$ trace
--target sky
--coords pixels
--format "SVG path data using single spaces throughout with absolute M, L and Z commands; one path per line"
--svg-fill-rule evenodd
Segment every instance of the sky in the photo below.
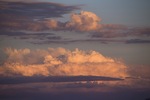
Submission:
M 80 100 L 98 100 L 102 99 L 107 100 L 118 100 L 123 98 L 123 100 L 131 100 L 135 99 L 140 100 L 145 100 L 149 98 L 150 88 L 149 84 L 150 82 L 150 52 L 150 16 L 149 7 L 150 1 L 148 0 L 106 0 L 96 0 L 94 1 L 80 0 L 27 0 L 0 0 L 0 99 L 7 100 L 22 100 L 26 99 L 31 100 L 36 99 L 40 100 L 43 98 L 46 100 L 52 99 L 57 100 L 64 100 L 72 98 Z

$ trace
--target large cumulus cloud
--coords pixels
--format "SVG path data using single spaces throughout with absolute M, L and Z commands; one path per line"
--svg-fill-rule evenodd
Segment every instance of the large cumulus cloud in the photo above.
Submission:
M 39 75 L 48 76 L 71 76 L 86 75 L 105 76 L 114 77 L 118 77 L 123 78 L 128 76 L 127 71 L 126 73 L 127 67 L 124 63 L 123 63 L 118 60 L 117 60 L 107 57 L 104 56 L 98 52 L 94 51 L 84 51 L 77 49 L 73 50 L 73 51 L 62 48 L 56 48 L 58 49 L 52 48 L 48 48 L 48 50 L 43 50 L 39 49 L 35 50 L 25 49 L 16 49 L 6 48 L 6 53 L 8 57 L 4 63 L 0 68 L 0 74 L 6 76 L 16 76 L 14 75 L 29 76 Z

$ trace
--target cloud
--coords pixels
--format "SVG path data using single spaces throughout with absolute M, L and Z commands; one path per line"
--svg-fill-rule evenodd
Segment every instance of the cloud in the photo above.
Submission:
M 50 82 L 57 82 L 55 83 L 60 82 L 77 82 L 81 81 L 79 82 L 88 81 L 92 81 L 90 82 L 95 81 L 123 81 L 123 79 L 117 78 L 108 77 L 96 76 L 51 76 L 47 77 L 43 76 L 37 76 L 33 77 L 12 77 L 14 78 L 10 77 L 0 77 L 0 84 L 14 84 L 29 83 L 35 83 Z
M 79 14 L 73 13 L 71 16 L 71 21 L 66 23 L 66 26 L 67 28 L 79 31 L 93 31 L 97 30 L 101 28 L 101 25 L 99 23 L 101 20 L 101 18 L 97 16 L 97 15 L 92 12 L 85 11 L 81 11 Z
M 103 39 L 99 38 L 93 39 L 94 38 L 90 39 L 92 38 L 88 39 L 90 38 L 86 39 L 67 39 L 59 37 L 58 36 L 58 40 L 57 37 L 56 35 L 56 39 L 51 39 L 51 38 L 48 40 L 44 40 L 46 39 L 39 41 L 40 40 L 36 41 L 32 41 L 29 43 L 41 45 L 42 44 L 66 44 L 75 43 L 79 43 L 83 42 L 81 43 L 95 42 L 106 44 L 111 43 L 126 43 L 127 41 L 126 40 L 118 39 L 109 39 L 111 38 L 107 39 Z
M 10 30 L 18 30 L 16 31 L 25 30 L 35 31 L 52 30 L 62 30 L 85 31 L 93 31 L 97 30 L 101 28 L 101 24 L 98 23 L 102 20 L 97 15 L 92 12 L 84 11 L 79 12 L 81 13 L 72 13 L 70 17 L 71 20 L 70 21 L 62 22 L 54 20 L 53 18 L 60 17 L 61 17 L 65 14 L 67 14 L 74 10 L 78 10 L 79 8 L 79 6 L 67 6 L 62 4 L 47 2 L 7 2 L 3 1 L 2 0 L 0 10 L 1 8 L 0 17 L 0 25 L 1 29 Z
M 2 36 L 8 37 L 12 37 L 16 39 L 34 39 L 39 41 L 42 40 L 60 40 L 63 38 L 59 36 L 57 36 L 53 33 L 47 32 L 32 32 L 18 31 L 8 31 L 2 30 L 0 34 Z
M 58 17 L 62 17 L 63 14 L 66 14 L 74 10 L 76 10 L 80 8 L 77 6 L 69 6 L 57 3 L 47 2 L 9 2 L 1 1 L 1 14 L 6 14 L 11 15 L 11 14 L 13 15 L 16 17 L 19 16 L 17 17 L 21 16 L 26 18 L 39 19 L 47 18 Z M 9 15 L 8 17 L 10 18 Z M 18 16 L 16 16 L 14 15 L 16 15 Z M 12 18 L 11 20 L 13 20 Z
M 50 83 L 45 84 L 40 84 L 28 84 L 10 85 L 1 86 L 1 92 L 0 97 L 4 99 L 10 100 L 14 100 L 22 98 L 24 98 L 28 100 L 34 100 L 32 99 L 40 100 L 44 98 L 44 100 L 50 100 L 48 99 L 57 100 L 62 100 L 62 98 L 66 100 L 68 99 L 75 100 L 93 100 L 94 97 L 94 100 L 112 100 L 112 98 L 115 100 L 121 99 L 122 100 L 146 100 L 146 98 L 149 98 L 149 88 L 147 89 L 143 89 L 142 87 L 142 92 L 140 88 L 124 87 L 120 86 L 119 88 L 106 86 L 99 86 L 92 85 L 87 83 L 87 84 L 66 84 L 66 87 L 62 87 L 62 84 L 57 84 L 55 83 L 51 85 Z M 68 86 L 72 87 L 71 86 L 75 88 L 65 88 Z M 50 86 L 54 85 L 53 86 L 53 87 Z M 93 88 L 91 87 L 93 86 Z
M 130 39 L 132 40 L 127 40 L 126 43 L 128 44 L 132 44 L 135 43 L 133 44 L 142 43 L 150 43 L 150 40 L 146 40 L 138 39 Z
M 53 19 L 47 19 L 42 21 L 38 21 L 35 25 L 34 22 L 32 25 L 34 26 L 31 28 L 35 28 L 37 30 L 56 30 L 54 31 L 61 30 L 65 30 L 72 31 L 70 30 L 77 31 L 94 31 L 102 27 L 101 26 L 99 23 L 101 19 L 95 14 L 93 12 L 83 11 L 79 12 L 81 13 L 72 13 L 70 16 L 70 21 L 63 22 L 57 21 Z
M 47 19 L 31 21 L 23 23 L 22 22 L 17 20 L 9 21 L 9 22 L 5 20 L 4 22 L 2 21 L 1 21 L 2 23 L 0 24 L 2 28 L 10 29 L 15 30 L 13 29 L 22 30 L 36 31 L 51 30 L 56 30 L 54 31 L 64 30 L 71 31 L 71 30 L 75 31 L 86 32 L 99 30 L 102 27 L 99 23 L 101 19 L 95 14 L 91 12 L 83 11 L 79 13 L 78 14 L 74 13 L 70 16 L 71 20 L 66 22 L 63 22 L 57 21 L 53 19 Z
M 63 30 L 70 31 L 85 32 L 97 31 L 98 30 L 102 28 L 101 24 L 99 23 L 101 20 L 102 19 L 98 17 L 95 13 L 86 11 L 82 11 L 79 13 L 72 13 L 70 16 L 70 21 L 63 22 L 57 21 L 53 19 L 43 20 L 45 21 L 40 21 L 35 24 L 34 23 L 31 25 L 34 25 L 30 28 L 33 28 L 28 30 L 52 30 L 59 31 Z
M 126 34 L 125 34 L 124 30 L 125 32 L 128 28 L 127 27 L 123 25 L 111 24 L 102 24 L 102 29 L 99 30 L 94 32 L 91 32 L 90 36 L 92 37 L 90 38 L 112 38 L 121 37 L 125 37 L 128 35 Z
M 133 65 L 129 67 L 131 68 L 127 71 L 129 72 L 131 76 L 136 77 L 139 79 L 145 79 L 149 80 L 150 76 L 150 72 L 149 74 L 150 69 L 149 65 Z
M 129 37 L 133 37 L 131 38 L 136 37 L 148 37 L 150 36 L 149 32 L 150 34 L 150 28 L 146 27 L 133 27 L 129 28 L 129 27 L 123 25 L 109 24 L 102 24 L 103 28 L 97 31 L 93 32 L 90 33 L 90 37 L 93 38 L 115 38 L 122 37 L 124 38 Z
M 16 30 L 27 30 L 32 26 L 33 30 L 34 30 L 38 28 L 39 31 L 41 27 L 43 22 L 37 22 L 40 20 L 42 21 L 48 18 L 52 18 L 61 17 L 65 14 L 67 14 L 74 10 L 80 9 L 79 8 L 79 6 L 69 6 L 57 3 L 47 2 L 15 2 L 1 1 L 0 4 L 1 5 L 0 8 L 1 12 L 0 13 L 0 25 L 1 29 L 4 29 L 9 30 L 7 29 Z M 55 21 L 51 19 L 50 22 L 53 27 L 55 27 L 54 22 Z
M 16 76 L 14 75 L 29 76 L 39 75 L 48 76 L 69 76 L 88 75 L 101 76 L 120 77 L 127 77 L 128 75 L 126 71 L 127 70 L 127 66 L 123 63 L 118 60 L 115 60 L 111 58 L 103 56 L 103 55 L 98 52 L 94 51 L 84 51 L 77 49 L 73 50 L 73 51 L 62 48 L 56 48 L 58 49 L 50 48 L 47 50 L 43 50 L 39 49 L 35 50 L 25 49 L 18 49 L 20 50 L 8 48 L 5 51 L 8 57 L 4 63 L 0 68 L 0 74 L 6 76 Z
M 64 43 L 73 42 L 77 41 L 77 39 L 67 40 L 63 39 L 63 37 L 57 36 L 52 36 L 46 35 L 46 34 L 39 38 L 39 32 L 48 31 L 46 30 L 53 31 L 76 31 L 72 33 L 84 33 L 89 34 L 87 38 L 88 39 L 80 40 L 78 41 L 100 41 L 103 43 L 107 43 L 113 41 L 118 41 L 112 39 L 121 38 L 127 39 L 128 37 L 135 38 L 148 38 L 150 35 L 150 28 L 146 27 L 128 27 L 124 25 L 110 24 L 102 24 L 101 22 L 101 18 L 94 13 L 89 11 L 82 11 L 78 13 L 73 13 L 72 11 L 80 9 L 80 7 L 78 6 L 70 6 L 57 3 L 47 2 L 7 2 L 3 1 L 2 0 L 0 10 L 1 8 L 0 17 L 0 27 L 1 27 L 0 31 L 4 33 L 0 33 L 0 35 L 14 36 L 21 39 L 30 39 L 30 38 L 34 39 L 38 39 L 40 41 L 34 41 L 30 43 L 34 43 L 36 44 L 51 43 Z M 59 20 L 54 19 L 54 18 L 61 17 L 65 14 L 67 14 L 72 13 L 70 16 L 70 20 L 66 21 L 67 22 L 62 22 Z M 144 39 L 140 39 L 143 41 L 136 41 L 133 43 L 150 43 L 146 40 Z M 125 43 L 129 43 L 132 41 L 126 40 L 125 39 Z M 33 31 L 38 34 L 32 34 Z M 31 31 L 27 33 L 24 32 L 27 31 Z M 106 40 L 100 40 L 104 38 Z
M 145 36 L 145 37 L 149 37 L 150 36 L 149 32 L 150 34 L 150 28 L 148 27 L 134 27 L 136 28 L 132 28 L 128 30 L 127 35 L 138 37 Z

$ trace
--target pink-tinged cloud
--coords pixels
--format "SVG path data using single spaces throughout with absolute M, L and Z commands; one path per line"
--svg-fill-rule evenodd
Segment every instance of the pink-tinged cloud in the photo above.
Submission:
M 70 16 L 70 20 L 65 22 L 61 22 L 53 19 L 49 19 L 47 20 L 36 22 L 36 24 L 32 23 L 31 25 L 31 22 L 28 26 L 32 25 L 33 26 L 28 29 L 29 30 L 37 31 L 42 30 L 56 30 L 54 31 L 63 30 L 73 31 L 86 32 L 97 31 L 101 29 L 102 27 L 101 23 L 100 25 L 101 18 L 96 15 L 95 13 L 86 11 L 82 11 L 79 13 L 72 13 Z
M 98 52 L 94 51 L 84 51 L 77 49 L 73 50 L 73 51 L 62 48 L 58 48 L 56 49 L 52 48 L 48 48 L 48 50 L 43 50 L 39 49 L 35 50 L 25 49 L 18 49 L 20 50 L 8 48 L 5 51 L 8 57 L 4 63 L 0 68 L 0 74 L 6 76 L 16 76 L 14 75 L 29 76 L 39 75 L 48 76 L 75 76 L 82 75 L 89 76 L 87 75 L 102 76 L 114 77 L 123 78 L 129 76 L 127 72 L 127 66 L 122 62 L 118 60 L 103 56 L 103 55 Z
M 82 11 L 78 14 L 74 13 L 71 15 L 71 19 L 68 23 L 67 21 L 66 27 L 69 28 L 80 31 L 93 31 L 97 30 L 101 28 L 101 25 L 99 23 L 101 20 L 101 18 L 97 16 L 97 15 L 92 12 L 84 11 Z

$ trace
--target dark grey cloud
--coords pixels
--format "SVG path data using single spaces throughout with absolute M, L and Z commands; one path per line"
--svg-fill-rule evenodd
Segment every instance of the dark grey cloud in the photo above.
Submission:
M 54 36 L 50 37 L 49 39 L 45 40 L 46 39 L 41 39 L 41 42 L 40 40 L 36 41 L 31 41 L 30 43 L 39 45 L 44 44 L 64 44 L 75 43 L 79 43 L 83 42 L 81 43 L 87 42 L 85 43 L 92 42 L 98 42 L 104 44 L 114 43 L 118 43 L 133 44 L 139 44 L 150 43 L 150 40 L 146 39 L 147 40 L 143 39 L 129 39 L 131 40 L 125 39 L 114 39 L 110 38 L 106 39 L 108 38 L 102 39 L 104 38 L 90 39 L 76 39 L 78 40 L 65 39 L 61 37 L 57 36 L 52 37 Z
M 8 18 L 10 18 L 10 20 L 13 20 L 13 18 L 16 18 L 16 19 L 16 20 L 20 20 L 21 19 L 17 19 L 17 18 L 21 17 L 22 19 L 25 18 L 30 18 L 31 20 L 36 19 L 40 19 L 38 20 L 42 19 L 56 17 L 62 17 L 62 15 L 67 14 L 74 10 L 79 9 L 79 7 L 77 6 L 69 6 L 57 3 L 47 2 L 7 2 L 1 1 L 0 4 L 0 14 L 4 16 L 1 16 L 1 20 Z M 13 16 L 8 16 L 8 15 L 12 15 Z
M 116 92 L 100 92 L 94 91 L 88 92 L 82 92 L 78 90 L 74 90 L 74 92 L 70 91 L 59 93 L 60 92 L 56 93 L 42 92 L 42 93 L 37 91 L 40 91 L 35 88 L 29 88 L 27 89 L 23 88 L 22 90 L 22 87 L 20 91 L 20 89 L 13 89 L 5 90 L 8 92 L 4 94 L 0 94 L 0 98 L 2 98 L 4 100 L 36 100 L 68 100 L 100 100 L 149 100 L 149 95 L 150 91 L 148 90 L 144 90 L 143 92 L 138 89 L 129 88 L 125 89 L 116 89 Z M 31 91 L 33 92 L 30 92 Z
M 0 4 L 0 28 L 2 29 L 6 29 L 6 30 L 10 29 L 15 30 L 32 30 L 29 28 L 33 28 L 34 31 L 41 30 L 44 28 L 42 27 L 41 27 L 43 23 L 39 21 L 42 21 L 48 18 L 52 18 L 61 17 L 65 14 L 67 14 L 74 10 L 80 9 L 79 8 L 79 6 L 69 6 L 57 3 L 47 2 L 15 2 L 1 1 Z
M 103 24 L 103 28 L 102 29 L 91 33 L 91 38 L 111 38 L 122 37 L 126 37 L 126 34 L 124 34 L 124 30 L 125 31 L 129 28 L 127 26 L 114 24 Z
M 149 37 L 150 35 L 150 28 L 148 27 L 128 27 L 123 25 L 111 24 L 101 24 L 101 18 L 99 17 L 95 14 L 91 12 L 85 11 L 83 11 L 79 13 L 72 13 L 69 21 L 63 22 L 52 19 L 52 18 L 61 17 L 65 14 L 67 14 L 74 10 L 77 10 L 81 8 L 78 6 L 69 6 L 57 3 L 47 2 L 11 2 L 1 1 L 0 4 L 0 31 L 1 31 L 0 35 L 10 36 L 14 36 L 20 39 L 38 39 L 37 41 L 33 41 L 32 43 L 37 44 L 61 43 L 83 42 L 92 41 L 97 41 L 103 43 L 115 42 L 134 43 L 149 43 L 149 41 L 144 39 L 136 40 L 119 40 L 115 38 L 129 38 L 127 37 L 138 38 Z M 72 39 L 64 39 L 63 37 L 59 36 L 51 36 L 47 33 L 42 35 L 42 31 L 46 31 L 44 30 L 55 31 L 74 31 L 80 33 L 87 33 L 90 35 L 85 39 L 76 40 Z M 21 31 L 33 31 L 39 34 L 26 33 Z M 41 33 L 38 32 L 40 31 Z
M 91 33 L 91 38 L 111 38 L 122 37 L 126 37 L 127 35 L 123 33 L 121 33 L 117 30 L 114 30 L 108 29 L 106 30 L 102 30 L 98 32 Z
M 30 39 L 31 38 L 31 39 L 34 39 L 35 43 L 42 42 L 41 44 L 44 44 L 45 41 L 45 44 L 46 44 L 46 41 L 49 41 L 50 42 L 50 41 L 53 41 L 53 42 L 59 42 L 59 41 L 63 41 L 64 39 L 61 36 L 56 36 L 55 34 L 52 34 L 52 35 L 51 34 L 45 34 L 45 35 L 42 35 L 42 34 L 41 35 L 33 35 L 33 36 L 31 35 L 31 36 L 30 35 L 27 35 L 27 36 L 21 36 L 21 37 L 18 37 L 19 39 Z M 35 40 L 35 39 L 37 39 Z M 37 40 L 37 42 L 36 41 Z M 30 37 L 29 36 L 30 36 Z M 31 43 L 32 43 L 32 42 Z
M 61 40 L 63 38 L 60 36 L 50 36 L 45 38 L 49 39 L 47 40 Z
M 30 43 L 39 45 L 44 44 L 56 44 L 54 43 L 59 44 L 64 44 L 75 43 L 79 43 L 83 42 L 81 43 L 87 42 L 85 43 L 92 42 L 98 42 L 103 44 L 114 43 L 121 43 L 119 42 L 124 43 L 125 43 L 125 40 L 117 39 L 110 39 L 112 38 L 106 39 L 100 38 L 94 39 L 92 38 L 88 39 L 90 38 L 86 39 L 68 39 L 62 38 L 60 39 L 55 40 L 53 39 L 49 40 L 35 41 L 30 42 Z
M 41 40 L 49 38 L 47 39 L 51 40 L 49 39 L 54 40 L 62 37 L 57 36 L 56 37 L 54 33 L 46 32 L 27 32 L 23 31 L 25 32 L 17 31 L 8 31 L 2 30 L 0 33 L 1 37 L 2 36 L 8 37 L 6 36 L 12 37 L 18 39 L 36 39 Z
M 23 32 L 10 32 L 6 31 L 2 31 L 1 30 L 0 35 L 5 36 L 22 36 L 27 34 Z
M 150 90 L 149 88 L 136 88 L 134 87 L 121 85 L 117 86 L 110 86 L 102 84 L 97 85 L 94 83 L 86 82 L 88 83 L 67 83 L 61 84 L 63 83 L 58 84 L 54 83 L 55 84 L 46 83 L 48 84 L 40 83 L 34 84 L 36 83 L 30 84 L 19 84 L 0 85 L 1 89 L 0 90 L 0 98 L 4 100 L 36 100 L 43 100 L 41 99 L 47 100 L 51 99 L 52 100 L 75 100 L 114 100 L 149 100 L 149 96 Z
M 134 27 L 130 28 L 126 26 L 120 25 L 114 25 L 116 24 L 112 25 L 114 24 L 111 25 L 107 24 L 109 25 L 104 25 L 102 29 L 98 31 L 90 33 L 90 37 L 93 38 L 111 38 L 126 37 L 149 37 L 150 35 L 150 28 L 146 27 Z
M 133 28 L 130 28 L 127 32 L 126 31 L 127 35 L 139 37 L 143 36 L 148 37 L 150 36 L 150 27 L 137 27 Z
M 137 39 L 130 39 L 132 40 L 127 40 L 126 42 L 127 44 L 131 44 L 144 43 L 150 43 L 150 40 Z
M 52 76 L 46 77 L 42 76 L 38 76 L 36 77 L 1 77 L 0 80 L 0 84 L 13 84 L 28 83 L 32 83 L 47 82 L 71 82 L 86 81 L 120 81 L 124 79 L 118 78 L 107 77 L 99 76 Z
M 7 36 L 43 36 L 54 35 L 54 33 L 47 33 L 45 32 L 46 33 L 42 32 L 39 33 L 35 32 L 37 33 L 29 32 L 25 32 L 17 31 L 19 32 L 15 31 L 2 31 L 1 30 L 0 35 Z

